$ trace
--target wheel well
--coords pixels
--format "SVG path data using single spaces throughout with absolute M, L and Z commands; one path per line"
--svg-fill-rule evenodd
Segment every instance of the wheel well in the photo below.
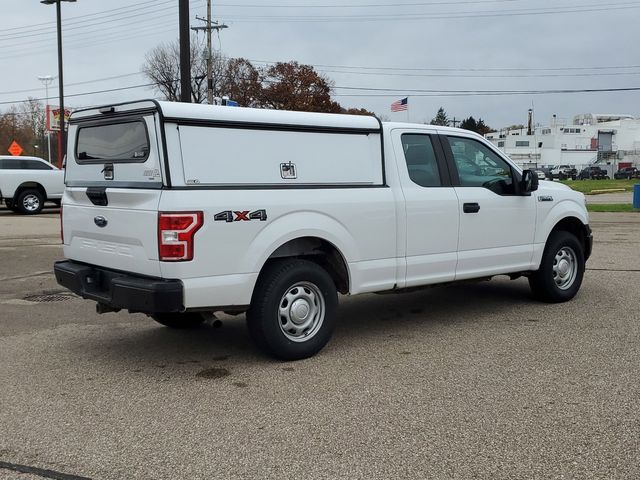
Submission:
M 14 200 L 25 190 L 32 189 L 38 190 L 43 196 L 46 201 L 47 197 L 46 191 L 43 186 L 36 182 L 25 182 L 19 186 L 16 190 L 14 194 Z
M 268 259 L 266 264 L 279 259 L 286 258 L 302 258 L 314 262 L 326 270 L 332 278 L 338 291 L 343 294 L 349 293 L 349 277 L 347 264 L 343 256 L 337 248 L 329 242 L 323 239 L 315 237 L 301 237 L 287 242 L 274 251 Z
M 588 227 L 583 224 L 582 221 L 575 217 L 566 217 L 558 222 L 553 228 L 551 233 L 558 231 L 566 231 L 576 236 L 582 245 L 586 261 L 590 255 L 590 246 L 587 240 L 589 233 Z

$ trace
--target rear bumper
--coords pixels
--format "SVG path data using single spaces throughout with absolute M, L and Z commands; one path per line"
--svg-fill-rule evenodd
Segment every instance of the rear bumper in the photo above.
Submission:
M 184 305 L 183 283 L 179 280 L 165 280 L 134 275 L 71 261 L 62 261 L 54 263 L 54 271 L 57 282 L 81 297 L 97 301 L 101 304 L 115 310 L 124 309 L 134 312 L 153 313 L 181 312 L 185 310 Z

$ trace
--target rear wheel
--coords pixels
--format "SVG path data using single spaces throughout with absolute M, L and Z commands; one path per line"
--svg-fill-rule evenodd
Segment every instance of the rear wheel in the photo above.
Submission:
M 296 360 L 311 357 L 321 350 L 329 340 L 335 327 L 338 302 L 336 287 L 331 277 L 323 268 L 312 262 L 305 260 L 292 260 L 275 262 L 267 267 L 258 280 L 247 316 L 247 323 L 251 337 L 260 349 L 271 356 L 284 360 Z
M 188 329 L 195 328 L 202 324 L 206 317 L 198 313 L 157 313 L 150 316 L 157 322 L 165 326 L 176 329 Z
M 556 231 L 551 234 L 545 248 L 539 270 L 529 276 L 529 283 L 534 297 L 542 301 L 552 303 L 564 302 L 572 299 L 577 293 L 582 283 L 585 266 L 583 246 L 574 234 L 564 231 Z
M 15 201 L 15 207 L 20 213 L 28 215 L 41 213 L 44 205 L 44 197 L 40 191 L 33 189 L 29 189 L 21 192 Z

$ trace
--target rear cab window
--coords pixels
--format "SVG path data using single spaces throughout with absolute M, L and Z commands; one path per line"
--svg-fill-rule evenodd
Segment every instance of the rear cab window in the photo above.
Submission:
M 438 187 L 442 186 L 441 177 L 436 155 L 430 135 L 425 134 L 403 133 L 401 137 L 402 146 L 410 179 L 416 184 L 423 187 Z

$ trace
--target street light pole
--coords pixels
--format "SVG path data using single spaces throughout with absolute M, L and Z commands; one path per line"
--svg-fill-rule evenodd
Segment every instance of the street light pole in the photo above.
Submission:
M 63 61 L 62 44 L 61 4 L 62 1 L 73 2 L 77 0 L 41 0 L 41 3 L 47 5 L 56 4 L 57 26 L 58 60 L 59 97 L 60 109 L 60 131 L 58 137 L 58 167 L 62 168 L 63 158 L 66 152 L 65 112 L 64 99 Z
M 46 93 L 46 102 L 45 111 L 48 118 L 49 113 L 49 95 L 48 91 L 49 85 L 53 82 L 54 78 L 50 74 L 45 76 L 39 76 L 38 79 L 44 84 Z M 52 164 L 51 152 L 50 131 L 47 127 L 47 139 L 48 161 Z M 46 124 L 49 119 L 47 118 Z

